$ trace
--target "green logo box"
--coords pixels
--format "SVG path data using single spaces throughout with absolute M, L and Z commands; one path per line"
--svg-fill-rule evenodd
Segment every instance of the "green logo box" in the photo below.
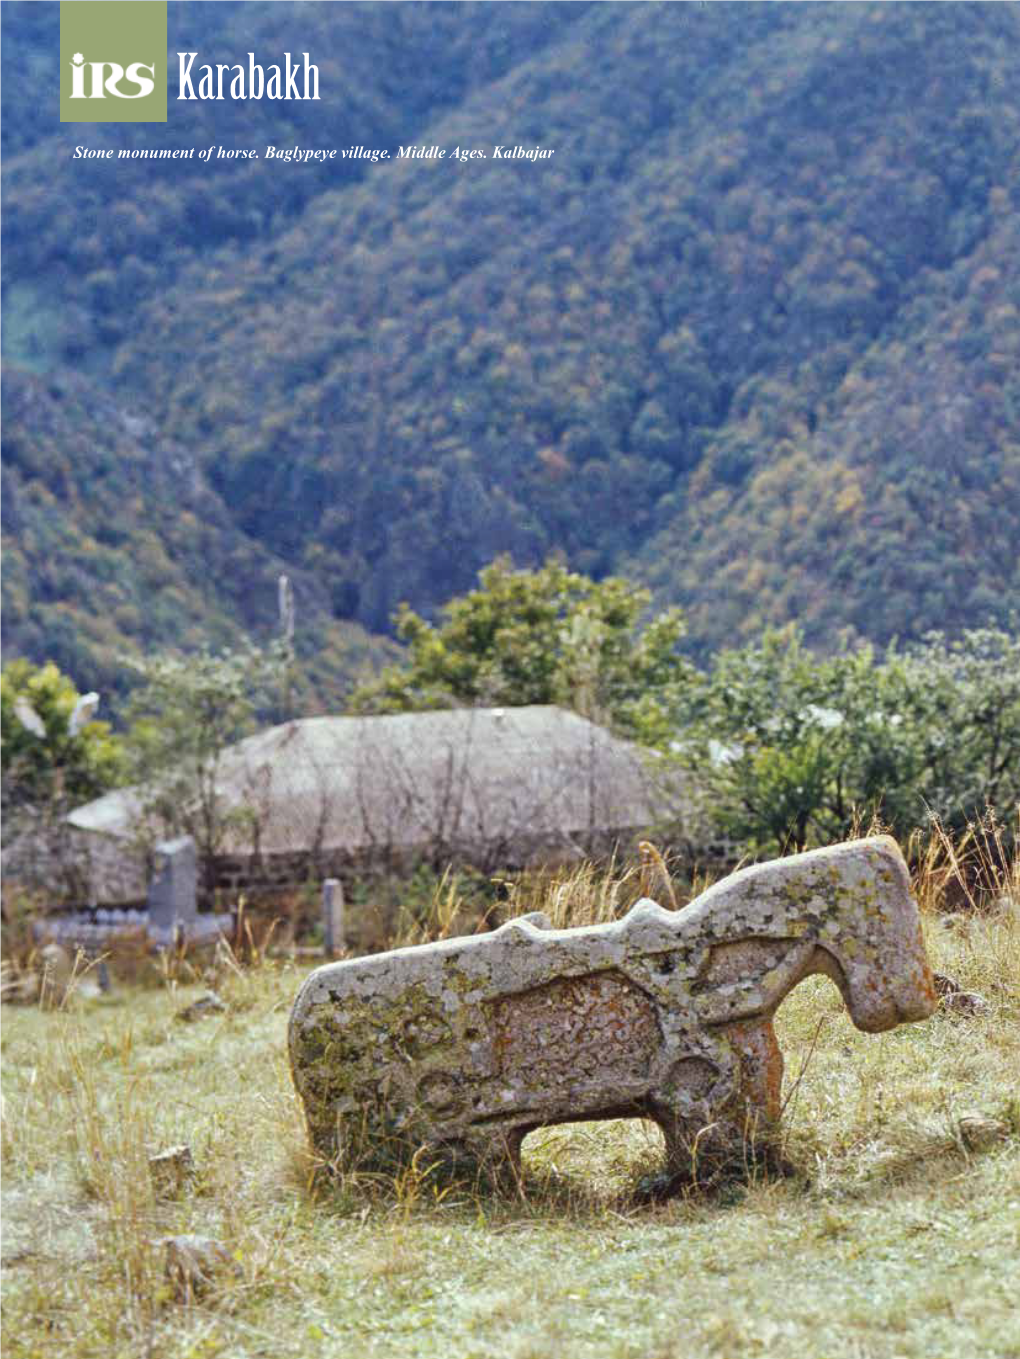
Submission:
M 60 122 L 167 122 L 167 0 L 60 0 Z

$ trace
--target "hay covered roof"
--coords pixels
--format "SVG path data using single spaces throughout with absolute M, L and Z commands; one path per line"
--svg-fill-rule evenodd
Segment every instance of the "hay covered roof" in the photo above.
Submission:
M 223 851 L 232 854 L 272 854 L 339 849 L 355 854 L 390 848 L 409 850 L 424 846 L 485 847 L 489 851 L 523 842 L 569 845 L 581 836 L 643 829 L 657 819 L 656 799 L 645 753 L 571 711 L 549 705 L 500 709 L 462 709 L 364 717 L 320 717 L 299 720 L 265 730 L 227 749 L 222 758 L 217 790 L 225 810 L 246 812 L 228 831 Z M 122 836 L 131 835 L 143 801 L 136 789 L 116 790 L 76 810 L 68 819 L 79 828 Z

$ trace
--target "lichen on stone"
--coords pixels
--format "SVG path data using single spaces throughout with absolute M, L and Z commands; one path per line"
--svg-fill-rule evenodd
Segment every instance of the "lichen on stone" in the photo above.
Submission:
M 878 836 L 745 869 L 718 883 L 679 912 L 642 899 L 621 921 L 578 929 L 553 931 L 542 917 L 517 918 L 495 932 L 326 965 L 306 978 L 289 1021 L 291 1064 L 314 1144 L 325 1157 L 342 1161 L 407 1157 L 421 1144 L 490 1164 L 517 1157 L 523 1136 L 536 1126 L 581 1119 L 633 1115 L 651 1117 L 663 1127 L 670 1169 L 691 1165 L 692 1148 L 717 1157 L 728 1155 L 749 1136 L 766 1141 L 778 1125 L 782 1061 L 771 1018 L 793 986 L 815 971 L 833 977 L 858 1027 L 874 1031 L 931 1014 L 935 1000 L 905 866 L 894 841 Z

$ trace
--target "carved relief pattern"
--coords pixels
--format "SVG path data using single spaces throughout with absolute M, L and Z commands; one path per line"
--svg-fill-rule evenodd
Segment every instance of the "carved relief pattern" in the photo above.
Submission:
M 327 1158 L 410 1154 L 423 1142 L 493 1163 L 516 1156 L 525 1132 L 542 1124 L 642 1113 L 663 1126 L 671 1169 L 691 1164 L 693 1150 L 710 1148 L 720 1156 L 774 1136 L 781 1108 L 782 1061 L 771 1019 L 785 995 L 807 975 L 823 972 L 837 983 L 856 1026 L 876 1032 L 932 1014 L 936 999 L 905 864 L 893 840 L 876 837 L 747 868 L 725 879 L 678 912 L 644 899 L 617 922 L 580 929 L 553 931 L 541 916 L 520 917 L 495 932 L 326 965 L 306 978 L 290 1016 L 291 1065 L 314 1143 Z

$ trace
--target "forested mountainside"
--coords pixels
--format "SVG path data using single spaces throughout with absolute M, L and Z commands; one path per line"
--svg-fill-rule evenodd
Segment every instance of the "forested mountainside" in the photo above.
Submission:
M 65 375 L 42 378 L 7 369 L 3 377 L 4 641 L 12 653 L 51 660 L 109 694 L 125 688 L 124 653 L 167 648 L 235 647 L 250 635 L 266 640 L 279 633 L 277 579 L 286 570 L 292 575 L 296 604 L 295 644 L 302 659 L 308 698 L 341 693 L 351 677 L 386 655 L 388 649 L 357 625 L 332 618 L 327 593 L 313 574 L 294 570 L 239 530 L 189 450 L 163 437 L 150 420 L 126 412 L 84 380 Z
M 714 641 L 748 639 L 764 626 L 799 619 L 809 636 L 829 643 L 839 634 L 882 642 L 989 622 L 1015 627 L 1020 600 L 1020 237 L 1015 207 L 998 195 L 988 233 L 968 256 L 935 276 L 812 411 L 802 389 L 767 380 L 738 408 L 689 481 L 682 510 L 660 529 L 630 568 L 657 588 L 689 602 L 693 631 Z M 726 464 L 729 458 L 744 459 L 742 475 L 734 481 Z
M 8 303 L 5 350 L 38 364 L 68 361 L 101 369 L 108 367 L 111 347 L 136 328 L 141 301 L 166 289 L 189 261 L 229 243 L 239 248 L 274 237 L 310 199 L 364 178 L 368 164 L 355 158 L 268 172 L 261 160 L 233 159 L 119 162 L 70 160 L 74 146 L 85 141 L 90 148 L 252 148 L 264 155 L 265 145 L 396 146 L 479 85 L 488 85 L 516 62 L 539 52 L 584 11 L 585 4 L 339 4 L 174 0 L 168 11 L 169 120 L 164 124 L 58 124 L 51 104 L 32 93 L 40 79 L 55 81 L 60 6 L 50 0 L 13 0 L 2 5 L 4 49 L 3 109 L 5 299 Z M 310 49 L 320 72 L 320 101 L 177 102 L 177 51 L 197 51 L 202 61 L 231 60 L 253 48 L 267 62 Z
M 254 586 L 270 559 L 307 572 L 324 610 L 379 632 L 401 598 L 425 613 L 472 583 L 478 567 L 501 551 L 528 565 L 556 550 L 593 575 L 625 569 L 689 611 L 694 645 L 707 648 L 793 617 L 817 645 L 1007 620 L 1020 594 L 1020 326 L 1016 212 L 1020 206 L 1020 17 L 1014 5 L 254 5 L 172 5 L 169 43 L 175 49 L 312 51 L 328 96 L 312 106 L 177 105 L 167 125 L 89 129 L 90 144 L 389 146 L 544 146 L 550 160 L 289 166 L 87 165 L 69 160 L 82 129 L 58 128 L 5 81 L 5 344 L 12 363 L 55 375 L 68 363 L 87 370 L 97 393 L 64 403 L 66 422 L 102 398 L 139 413 L 207 478 L 199 531 L 176 541 L 173 562 L 186 575 L 202 534 L 232 531 L 250 547 Z M 21 553 L 4 627 L 33 656 L 42 640 L 25 625 L 41 597 L 83 628 L 40 546 L 6 521 Z M 5 68 L 50 50 L 57 6 L 4 5 Z M 44 456 L 31 474 L 80 547 L 79 576 L 88 579 L 90 487 L 74 494 Z M 194 559 L 211 612 L 195 612 L 182 586 L 174 637 L 189 641 L 213 615 L 240 620 L 243 572 L 228 590 Z M 37 435 L 16 404 L 4 434 L 30 448 Z M 125 510 L 121 553 L 153 530 Z

